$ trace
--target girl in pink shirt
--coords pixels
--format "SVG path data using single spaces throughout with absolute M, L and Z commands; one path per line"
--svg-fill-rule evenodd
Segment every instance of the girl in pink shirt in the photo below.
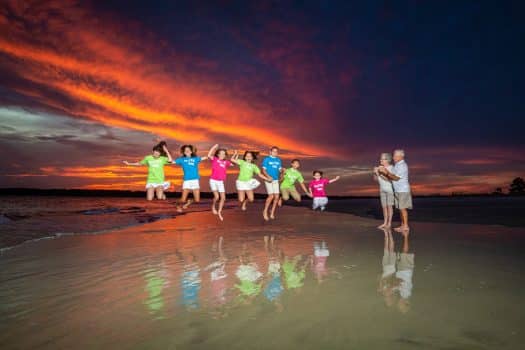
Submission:
M 310 182 L 309 187 L 310 196 L 314 197 L 313 198 L 313 205 L 312 209 L 315 210 L 319 208 L 322 211 L 324 211 L 328 201 L 325 190 L 326 185 L 334 182 L 340 179 L 340 176 L 336 176 L 336 177 L 330 180 L 323 177 L 323 172 L 318 170 L 314 170 L 313 175 L 314 179 Z
M 210 178 L 210 188 L 214 195 L 212 206 L 212 210 L 213 214 L 218 216 L 221 221 L 223 220 L 222 211 L 225 201 L 225 189 L 224 182 L 226 179 L 226 172 L 228 167 L 232 166 L 231 161 L 226 159 L 227 155 L 227 149 L 218 149 L 219 145 L 217 144 L 210 149 L 208 156 L 212 163 L 212 172 Z M 217 200 L 219 202 L 218 209 L 216 209 Z

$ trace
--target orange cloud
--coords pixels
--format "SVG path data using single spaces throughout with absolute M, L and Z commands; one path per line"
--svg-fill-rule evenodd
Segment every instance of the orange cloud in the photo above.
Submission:
M 287 135 L 294 130 L 280 122 L 278 114 L 268 102 L 242 93 L 212 71 L 208 74 L 187 68 L 193 63 L 193 58 L 176 53 L 161 64 L 153 60 L 160 53 L 143 42 L 135 42 L 113 24 L 100 18 L 95 22 L 88 11 L 74 6 L 62 8 L 52 3 L 48 7 L 42 6 L 19 8 L 11 4 L 13 11 L 19 12 L 20 20 L 7 19 L 8 23 L 0 23 L 3 30 L 10 34 L 0 39 L 0 52 L 17 60 L 7 62 L 19 76 L 33 83 L 33 89 L 22 88 L 18 91 L 48 106 L 62 110 L 71 116 L 87 118 L 107 125 L 155 133 L 190 142 L 217 142 L 221 137 L 253 144 L 252 148 L 266 147 L 270 144 L 277 144 L 284 149 L 300 155 L 321 156 L 320 147 Z M 42 29 L 36 43 L 31 32 L 25 29 L 46 21 L 46 29 Z M 67 102 L 56 96 L 42 93 L 46 88 L 60 93 L 74 102 Z M 195 59 L 198 64 L 210 65 Z M 234 96 L 248 97 L 247 101 Z

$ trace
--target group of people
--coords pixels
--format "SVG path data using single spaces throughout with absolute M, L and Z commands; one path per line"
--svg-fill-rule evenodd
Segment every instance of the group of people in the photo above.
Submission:
M 148 176 L 146 186 L 147 200 L 153 200 L 155 196 L 159 199 L 166 199 L 165 192 L 170 186 L 170 182 L 165 181 L 164 166 L 168 164 L 174 164 L 182 167 L 183 173 L 182 194 L 176 209 L 181 212 L 195 202 L 200 202 L 200 185 L 199 164 L 208 159 L 211 163 L 211 173 L 209 185 L 213 195 L 211 210 L 222 222 L 223 218 L 222 212 L 226 199 L 226 186 L 227 170 L 234 165 L 239 167 L 236 188 L 241 209 L 246 210 L 247 204 L 254 201 L 254 190 L 262 184 L 256 177 L 263 181 L 268 195 L 264 207 L 262 215 L 266 221 L 275 219 L 276 209 L 291 198 L 300 203 L 301 195 L 294 184 L 298 183 L 305 194 L 313 199 L 313 210 L 325 210 L 328 200 L 326 193 L 326 186 L 340 179 L 339 175 L 332 179 L 325 178 L 322 171 L 316 169 L 308 187 L 300 170 L 300 159 L 293 159 L 288 168 L 284 168 L 279 153 L 279 147 L 272 146 L 268 155 L 262 160 L 262 170 L 256 164 L 258 152 L 246 151 L 241 158 L 236 150 L 229 159 L 227 149 L 214 145 L 204 157 L 198 156 L 196 148 L 192 145 L 183 145 L 180 149 L 180 157 L 173 159 L 166 142 L 162 141 L 153 148 L 152 154 L 137 162 L 124 161 L 125 165 L 139 166 L 148 165 Z M 399 149 L 391 153 L 382 153 L 379 160 L 380 165 L 373 168 L 374 177 L 379 182 L 381 206 L 383 210 L 384 222 L 379 228 L 390 228 L 392 224 L 393 210 L 394 205 L 400 211 L 401 225 L 393 230 L 400 232 L 409 231 L 408 220 L 408 209 L 412 209 L 412 199 L 408 175 L 408 164 L 404 161 L 405 153 Z M 191 192 L 193 199 L 188 198 Z
M 409 178 L 408 166 L 404 159 L 405 157 L 405 151 L 398 149 L 393 152 L 393 156 L 389 153 L 382 153 L 379 162 L 381 164 L 373 169 L 375 179 L 379 182 L 380 194 L 380 199 L 383 211 L 384 223 L 377 228 L 386 229 L 390 228 L 392 224 L 393 210 L 394 204 L 400 212 L 401 225 L 393 230 L 400 232 L 409 232 L 408 217 L 408 209 L 412 209 L 412 199 Z M 392 166 L 392 160 L 396 163 Z
M 210 188 L 214 195 L 211 210 L 222 222 L 223 218 L 222 212 L 226 198 L 225 182 L 227 177 L 227 170 L 234 165 L 239 166 L 239 171 L 236 186 L 239 202 L 242 210 L 246 210 L 248 202 L 254 202 L 254 190 L 262 184 L 256 177 L 264 181 L 268 196 L 262 213 L 265 220 L 275 219 L 276 209 L 292 197 L 296 202 L 301 202 L 301 195 L 297 190 L 294 184 L 298 183 L 305 194 L 313 199 L 313 209 L 324 211 L 328 202 L 325 186 L 338 180 L 339 176 L 332 179 L 323 178 L 323 172 L 319 170 L 314 171 L 312 180 L 307 188 L 303 176 L 299 169 L 301 164 L 299 159 L 293 159 L 287 169 L 283 167 L 279 154 L 279 148 L 275 146 L 271 147 L 268 155 L 262 160 L 262 171 L 256 164 L 258 152 L 252 151 L 245 151 L 241 159 L 237 150 L 228 160 L 228 151 L 224 148 L 220 148 L 218 144 L 214 145 L 204 157 L 198 156 L 196 148 L 192 145 L 183 145 L 180 149 L 180 157 L 173 159 L 166 142 L 162 141 L 153 148 L 152 154 L 137 162 L 124 161 L 124 164 L 132 166 L 148 166 L 148 176 L 146 186 L 147 200 L 153 200 L 155 196 L 159 199 L 166 199 L 165 192 L 170 186 L 170 182 L 165 181 L 164 166 L 170 164 L 182 166 L 183 174 L 182 194 L 177 209 L 180 213 L 194 202 L 200 202 L 200 184 L 199 165 L 202 161 L 209 160 L 211 164 Z M 191 192 L 193 199 L 188 198 Z

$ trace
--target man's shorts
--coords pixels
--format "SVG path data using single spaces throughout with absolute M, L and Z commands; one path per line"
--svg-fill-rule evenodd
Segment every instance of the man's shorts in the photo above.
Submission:
M 294 187 L 292 188 L 281 188 L 281 191 L 282 199 L 286 201 L 287 200 L 289 200 L 290 196 L 294 199 L 294 200 L 299 201 L 301 200 L 301 196 L 295 188 Z
M 187 180 L 183 181 L 182 189 L 185 190 L 198 190 L 200 189 L 199 180 L 197 179 L 193 179 L 195 180 Z
M 266 181 L 265 184 L 266 190 L 269 195 L 274 194 L 278 194 L 280 193 L 279 186 L 279 181 L 277 180 L 275 180 L 271 182 Z
M 395 205 L 397 209 L 412 209 L 413 205 L 412 204 L 412 199 L 411 192 L 397 192 L 394 194 L 395 200 Z

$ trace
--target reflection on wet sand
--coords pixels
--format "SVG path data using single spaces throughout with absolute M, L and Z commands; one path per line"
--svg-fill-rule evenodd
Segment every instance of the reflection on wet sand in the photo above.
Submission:
M 395 247 L 395 241 L 391 229 L 383 229 L 384 233 L 384 248 L 382 262 L 382 273 L 379 280 L 378 292 L 382 294 L 386 306 L 391 307 L 395 305 L 401 313 L 407 313 L 410 309 L 410 299 L 412 295 L 413 283 L 413 277 L 415 253 L 409 249 L 409 232 L 401 233 L 402 239 L 401 249 L 396 252 Z

